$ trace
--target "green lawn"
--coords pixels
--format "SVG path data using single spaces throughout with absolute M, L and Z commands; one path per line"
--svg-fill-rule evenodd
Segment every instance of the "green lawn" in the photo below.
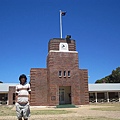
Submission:
M 63 114 L 74 113 L 72 111 L 62 110 L 31 110 L 31 115 L 50 115 Z

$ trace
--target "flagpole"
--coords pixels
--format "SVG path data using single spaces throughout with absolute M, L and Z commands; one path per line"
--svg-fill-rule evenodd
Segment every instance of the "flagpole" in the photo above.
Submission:
M 61 9 L 60 12 L 60 36 L 62 39 L 62 20 Z

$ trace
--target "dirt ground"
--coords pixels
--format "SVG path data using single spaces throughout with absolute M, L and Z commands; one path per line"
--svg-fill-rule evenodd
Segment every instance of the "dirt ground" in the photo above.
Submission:
M 61 110 L 65 110 L 72 111 L 72 113 L 62 114 L 52 115 L 30 115 L 32 116 L 28 119 L 31 120 L 120 120 L 120 111 L 107 111 L 95 110 L 91 110 L 94 108 L 98 108 L 103 107 L 101 108 L 107 107 L 105 106 L 100 106 L 96 105 L 98 106 L 90 105 L 83 105 L 85 106 L 80 106 L 77 108 L 57 108 L 57 109 Z M 16 117 L 17 116 L 0 116 L 0 120 L 17 120 Z M 47 108 L 41 107 L 43 108 L 39 107 L 31 107 L 31 110 L 55 110 L 56 108 Z M 106 106 L 108 107 L 110 107 L 110 106 Z M 15 108 L 12 109 L 15 110 Z M 32 112 L 30 113 L 32 114 Z

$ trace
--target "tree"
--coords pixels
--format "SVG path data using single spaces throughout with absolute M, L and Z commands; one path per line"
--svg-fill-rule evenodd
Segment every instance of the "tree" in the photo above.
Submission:
M 1 80 L 0 83 L 3 83 Z
M 116 70 L 113 70 L 111 74 L 101 79 L 96 81 L 95 83 L 120 83 L 120 67 L 116 68 Z

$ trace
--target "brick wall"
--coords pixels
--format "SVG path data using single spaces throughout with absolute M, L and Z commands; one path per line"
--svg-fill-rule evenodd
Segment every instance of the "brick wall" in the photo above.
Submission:
M 30 71 L 30 76 L 31 90 L 31 105 L 47 105 L 47 94 L 48 90 L 47 83 L 47 69 L 37 68 L 32 68 Z
M 16 87 L 14 86 L 9 86 L 8 99 L 8 104 L 10 105 L 14 105 L 12 104 L 16 101 L 13 101 L 13 93 L 15 93 L 15 91 Z
M 49 83 L 48 81 L 49 90 L 48 97 L 49 101 L 49 105 L 54 105 L 59 104 L 59 86 L 71 86 L 71 90 L 72 104 L 80 104 L 80 79 L 78 60 L 78 53 L 76 52 L 71 53 L 65 52 L 50 52 L 48 55 L 48 67 L 47 65 L 48 71 L 48 77 L 49 75 L 48 79 Z M 71 75 L 70 77 L 65 76 L 67 77 L 61 76 L 63 77 L 59 77 L 58 72 L 61 71 L 62 71 L 62 75 L 64 70 L 65 72 L 66 70 L 66 74 L 69 70 Z M 56 99 L 55 100 L 51 100 L 52 95 L 53 96 L 56 96 Z
M 82 105 L 89 104 L 89 98 L 88 85 L 88 71 L 85 69 L 81 69 L 79 70 L 80 78 L 80 97 L 81 103 Z
M 53 39 L 51 39 L 48 44 L 48 52 L 51 50 L 59 50 L 59 45 L 61 42 L 64 43 L 68 43 L 69 52 L 70 51 L 76 51 L 76 45 L 75 40 L 69 40 L 57 38 Z

